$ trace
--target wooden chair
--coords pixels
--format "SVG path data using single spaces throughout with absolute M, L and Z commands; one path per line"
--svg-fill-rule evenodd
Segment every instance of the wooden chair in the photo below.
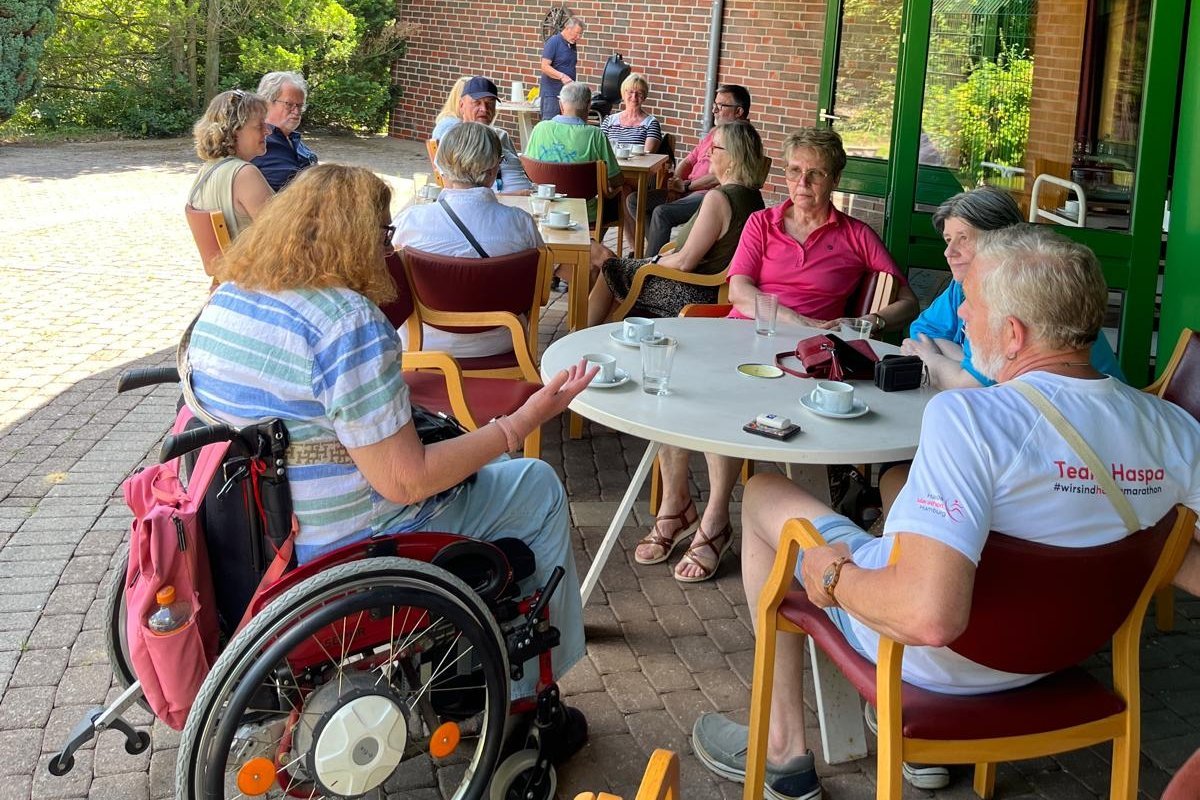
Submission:
M 471 376 L 516 379 L 540 384 L 537 366 L 538 326 L 543 286 L 547 279 L 548 257 L 543 247 L 485 259 L 447 257 L 404 247 L 401 255 L 417 314 L 422 323 L 444 330 L 462 333 L 474 333 L 496 327 L 506 328 L 512 337 L 513 349 L 498 355 L 458 359 L 464 373 Z M 421 349 L 418 339 L 412 349 Z
M 823 610 L 810 603 L 804 591 L 792 592 L 798 550 L 825 544 L 808 520 L 791 520 L 784 526 L 777 558 L 759 601 L 745 799 L 761 796 L 777 633 L 804 635 L 836 663 L 862 697 L 878 709 L 877 799 L 900 800 L 902 792 L 901 762 L 976 764 L 974 790 L 981 799 L 993 796 L 997 762 L 1039 757 L 1113 741 L 1110 798 L 1132 800 L 1137 797 L 1140 739 L 1139 647 L 1141 623 L 1153 591 L 1170 582 L 1190 543 L 1197 515 L 1178 505 L 1156 524 L 1111 544 L 1087 548 L 1054 547 L 991 532 L 976 571 L 968 628 L 949 647 L 968 659 L 995 669 L 1024 674 L 1051 673 L 1026 687 L 984 695 L 945 695 L 901 683 L 903 645 L 881 636 L 877 666 L 853 649 Z M 1112 688 L 1077 665 L 1111 641 Z M 891 558 L 903 557 L 895 547 Z
M 215 259 L 228 249 L 231 239 L 225 220 L 223 212 L 200 210 L 186 203 L 185 208 L 185 216 L 199 252 L 206 274 L 213 276 Z
M 678 757 L 674 752 L 659 748 L 654 751 L 649 761 L 637 793 L 635 800 L 680 800 L 680 771 Z M 615 795 L 605 792 L 582 792 L 575 795 L 575 800 L 622 800 L 621 796 Z
M 608 319 L 612 321 L 622 320 L 627 316 L 639 300 L 647 279 L 657 277 L 685 284 L 708 287 L 715 287 L 717 291 L 717 304 L 728 304 L 728 289 L 727 277 L 728 267 L 718 273 L 710 274 L 702 274 L 687 272 L 654 263 L 647 263 L 638 269 L 626 298 L 613 310 Z M 667 242 L 660 251 L 658 255 L 664 255 L 675 250 L 674 242 Z
M 600 243 L 607 228 L 617 227 L 617 252 L 621 252 L 623 240 L 624 204 L 618 200 L 613 203 L 617 209 L 614 218 L 608 221 L 604 217 L 604 199 L 608 197 L 609 189 L 607 167 L 604 161 L 572 163 L 544 162 L 521 154 L 520 159 L 527 176 L 536 184 L 554 184 L 557 191 L 571 198 L 596 199 L 596 216 L 592 231 L 593 240 Z
M 874 313 L 895 301 L 900 287 L 893 275 L 873 271 L 865 274 L 857 289 L 848 299 L 845 314 L 854 317 L 860 317 L 870 313 Z M 732 304 L 691 304 L 684 307 L 678 316 L 685 317 L 726 317 L 732 309 Z M 662 495 L 662 479 L 660 466 L 657 457 L 651 473 L 650 504 L 650 514 L 657 514 Z M 742 471 L 743 484 L 754 474 L 753 461 L 744 461 Z
M 438 140 L 428 139 L 425 143 L 431 167 L 432 173 L 436 183 L 440 187 L 444 187 L 444 179 L 438 168 L 436 161 L 436 155 L 439 144 Z
M 1200 333 L 1189 328 L 1183 328 L 1171 357 L 1159 378 L 1142 390 L 1180 406 L 1200 421 Z M 1174 629 L 1174 607 L 1175 591 L 1173 586 L 1167 585 L 1155 595 L 1156 625 L 1160 631 L 1169 631 Z
M 469 430 L 474 430 L 498 416 L 512 414 L 542 387 L 540 382 L 516 381 L 503 378 L 465 376 L 457 360 L 447 352 L 410 349 L 402 357 L 405 382 L 409 386 L 411 400 L 433 411 L 441 411 L 453 415 Z M 388 269 L 397 286 L 398 298 L 381 309 L 395 327 L 408 326 L 412 343 L 415 328 L 416 342 L 420 341 L 420 321 L 400 256 L 392 253 L 387 260 Z M 541 428 L 537 428 L 524 441 L 524 456 L 531 458 L 540 458 Z

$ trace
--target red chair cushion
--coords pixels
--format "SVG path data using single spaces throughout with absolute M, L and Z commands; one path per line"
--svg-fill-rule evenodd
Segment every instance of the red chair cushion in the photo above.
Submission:
M 403 251 L 410 270 L 413 291 L 426 307 L 443 311 L 456 312 L 507 311 L 516 314 L 528 314 L 540 299 L 539 250 L 531 249 L 486 259 L 453 257 L 427 253 L 410 248 Z M 491 330 L 491 326 L 452 325 L 439 327 L 464 333 L 474 333 Z
M 1003 692 L 969 696 L 949 695 L 925 690 L 906 683 L 902 685 L 903 735 L 907 738 L 944 740 L 977 739 L 1014 736 L 1046 732 L 1094 721 L 1124 711 L 1125 702 L 1110 689 L 1081 668 L 1074 667 L 1046 677 L 1029 686 Z M 876 702 L 876 664 L 856 653 L 823 610 L 810 603 L 802 592 L 791 592 L 779 609 L 782 616 L 806 631 L 814 643 L 830 656 L 862 696 L 874 706 Z
M 391 324 L 399 329 L 412 314 L 414 310 L 414 304 L 410 289 L 400 256 L 395 252 L 386 257 L 386 264 L 389 274 L 392 278 L 397 290 L 397 298 L 391 302 L 383 305 L 381 309 Z
M 514 352 L 510 350 L 504 353 L 486 356 L 461 358 L 463 357 L 456 357 L 462 370 L 471 371 L 498 369 L 506 369 L 518 367 L 519 363 Z
M 1193 416 L 1200 420 L 1200 333 L 1192 332 L 1188 340 L 1182 357 L 1163 392 L 1163 398 L 1182 407 Z
M 492 378 L 463 377 L 463 387 L 467 403 L 477 423 L 482 425 L 496 417 L 513 413 L 541 388 L 538 384 L 508 379 Z M 404 371 L 404 379 L 409 388 L 412 401 L 431 410 L 452 413 L 445 378 L 442 373 L 434 371 Z
M 556 190 L 571 198 L 591 199 L 598 195 L 596 162 L 561 163 L 537 160 L 526 156 L 521 156 L 521 162 L 528 177 L 535 183 L 555 183 Z
M 871 308 L 879 279 L 880 273 L 873 271 L 869 271 L 864 274 L 855 290 L 847 299 L 845 314 L 849 317 L 861 317 L 871 313 Z

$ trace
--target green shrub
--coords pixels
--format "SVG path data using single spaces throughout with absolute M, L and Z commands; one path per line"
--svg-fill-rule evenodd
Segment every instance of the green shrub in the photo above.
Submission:
M 12 116 L 18 103 L 33 91 L 37 83 L 38 65 L 47 37 L 53 32 L 58 0 L 6 0 L 0 7 L 0 124 Z

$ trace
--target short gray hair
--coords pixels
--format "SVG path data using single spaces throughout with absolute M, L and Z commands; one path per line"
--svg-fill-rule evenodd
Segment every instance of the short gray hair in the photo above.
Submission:
M 474 187 L 488 186 L 492 182 L 487 179 L 489 172 L 499 164 L 501 159 L 501 144 L 498 135 L 488 126 L 474 122 L 460 122 L 444 135 L 439 142 L 436 158 L 438 168 L 450 182 L 467 184 Z
M 943 233 L 946 220 L 952 217 L 960 219 L 979 231 L 991 231 L 1021 223 L 1024 219 L 1016 202 L 1010 194 L 1001 189 L 991 186 L 981 186 L 969 191 L 960 193 L 943 202 L 932 215 L 932 223 L 939 234 Z
M 803 148 L 813 150 L 821 155 L 835 177 L 840 176 L 846 166 L 847 160 L 841 137 L 832 129 L 810 127 L 799 129 L 788 136 L 783 143 L 783 154 L 785 161 L 790 160 L 795 150 Z
M 986 267 L 980 278 L 980 290 L 989 309 L 990 325 L 997 326 L 1008 316 L 1017 318 L 1030 328 L 1035 339 L 1054 349 L 1083 349 L 1095 342 L 1102 326 L 1107 305 L 1108 291 L 1099 263 L 1090 249 L 1044 226 L 1019 224 L 980 234 L 977 246 L 975 268 L 982 262 Z
M 257 93 L 269 102 L 276 100 L 281 93 L 285 85 L 291 84 L 301 91 L 306 102 L 309 88 L 307 81 L 299 72 L 291 71 L 277 71 L 268 73 L 261 78 L 258 88 Z
M 591 104 L 592 92 L 589 86 L 582 82 L 572 82 L 563 88 L 560 93 L 560 100 L 564 106 L 568 106 L 576 110 L 580 116 L 586 116 Z
M 583 21 L 577 17 L 571 16 L 563 25 L 562 30 L 566 30 L 572 28 L 578 28 L 583 29 L 585 26 Z

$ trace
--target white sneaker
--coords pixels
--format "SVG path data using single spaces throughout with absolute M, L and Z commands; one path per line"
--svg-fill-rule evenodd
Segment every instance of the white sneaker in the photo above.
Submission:
M 916 788 L 928 790 L 942 789 L 949 785 L 950 780 L 948 768 L 943 765 L 929 765 L 916 763 L 902 762 L 902 773 L 905 781 Z M 864 707 L 864 718 L 867 726 L 874 735 L 878 736 L 878 727 L 875 708 L 867 703 Z

